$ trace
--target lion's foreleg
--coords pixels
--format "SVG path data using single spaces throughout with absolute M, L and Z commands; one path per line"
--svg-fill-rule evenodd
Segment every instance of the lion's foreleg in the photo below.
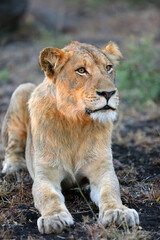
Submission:
M 60 232 L 65 228 L 73 224 L 73 219 L 71 215 L 67 209 L 64 202 L 64 198 L 61 192 L 61 188 L 60 184 L 62 179 L 60 178 L 64 175 L 63 174 L 58 168 L 50 170 L 52 169 L 45 170 L 43 169 L 36 171 L 33 187 L 33 194 L 35 207 L 40 211 L 41 215 L 37 222 L 38 227 L 39 231 L 43 234 L 44 233 L 48 234 L 52 232 L 56 232 L 54 233 Z
M 102 164 L 98 161 L 92 165 L 92 171 L 88 171 L 88 174 L 90 182 L 91 193 L 90 195 L 92 200 L 98 205 L 99 209 L 99 217 L 100 221 L 104 226 L 108 226 L 112 224 L 113 223 L 117 225 L 118 226 L 123 224 L 124 223 L 128 225 L 129 226 L 134 226 L 139 224 L 139 219 L 138 214 L 134 209 L 130 209 L 123 205 L 121 201 L 119 187 L 119 183 L 113 167 L 111 160 L 109 165 L 107 161 L 105 165 L 105 161 L 102 161 Z M 98 166 L 97 167 L 97 162 L 98 162 Z M 93 168 L 94 166 L 95 168 L 94 170 Z

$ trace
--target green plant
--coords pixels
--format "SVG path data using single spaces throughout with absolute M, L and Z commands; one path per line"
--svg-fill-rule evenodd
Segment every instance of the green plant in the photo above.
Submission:
M 127 98 L 129 102 L 137 101 L 141 104 L 145 104 L 147 101 L 151 101 L 160 102 L 160 75 L 159 54 L 160 50 L 155 46 L 153 38 L 143 38 L 137 42 L 134 38 L 130 38 L 126 44 L 127 55 L 128 54 L 127 58 L 118 69 L 119 87 L 120 91 L 125 89 L 130 91 L 127 91 Z
M 3 68 L 5 69 L 0 70 L 0 83 L 8 81 L 10 73 L 9 69 L 7 68 Z

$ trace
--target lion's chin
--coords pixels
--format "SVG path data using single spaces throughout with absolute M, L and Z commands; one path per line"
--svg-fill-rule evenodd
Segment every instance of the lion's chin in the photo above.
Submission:
M 117 114 L 117 112 L 112 110 L 107 110 L 109 111 L 101 111 L 95 112 L 90 114 L 90 116 L 93 120 L 98 121 L 101 123 L 112 122 L 115 120 L 116 120 Z

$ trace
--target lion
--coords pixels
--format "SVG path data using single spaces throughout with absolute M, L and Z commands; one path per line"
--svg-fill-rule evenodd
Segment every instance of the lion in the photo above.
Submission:
M 37 86 L 29 83 L 20 85 L 12 95 L 9 107 L 3 123 L 2 131 L 2 135 L 5 152 L 5 158 L 3 164 L 3 173 L 13 173 L 27 166 L 29 172 L 33 180 L 32 192 L 35 206 L 39 211 L 41 215 L 37 221 L 39 232 L 43 234 L 58 233 L 75 223 L 65 204 L 65 200 L 61 190 L 64 185 L 69 187 L 87 177 L 90 187 L 90 195 L 91 199 L 99 208 L 99 221 L 104 226 L 108 226 L 114 223 L 117 227 L 125 221 L 129 227 L 135 226 L 139 224 L 139 217 L 136 211 L 123 205 L 121 200 L 118 180 L 114 170 L 112 158 L 111 141 L 113 122 L 116 118 L 117 111 L 119 100 L 118 91 L 115 85 L 115 68 L 122 56 L 118 46 L 113 42 L 109 42 L 104 49 L 100 49 L 94 46 L 88 44 L 76 42 L 73 42 L 61 49 L 53 47 L 46 48 L 39 54 L 40 65 L 45 74 L 45 80 Z

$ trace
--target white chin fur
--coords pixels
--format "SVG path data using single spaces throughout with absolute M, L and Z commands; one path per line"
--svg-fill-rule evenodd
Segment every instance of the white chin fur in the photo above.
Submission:
M 109 122 L 111 122 L 115 120 L 117 116 L 117 113 L 115 111 L 109 110 L 108 111 L 102 112 L 98 111 L 100 112 L 91 113 L 91 118 L 96 121 L 96 120 L 102 123 Z

